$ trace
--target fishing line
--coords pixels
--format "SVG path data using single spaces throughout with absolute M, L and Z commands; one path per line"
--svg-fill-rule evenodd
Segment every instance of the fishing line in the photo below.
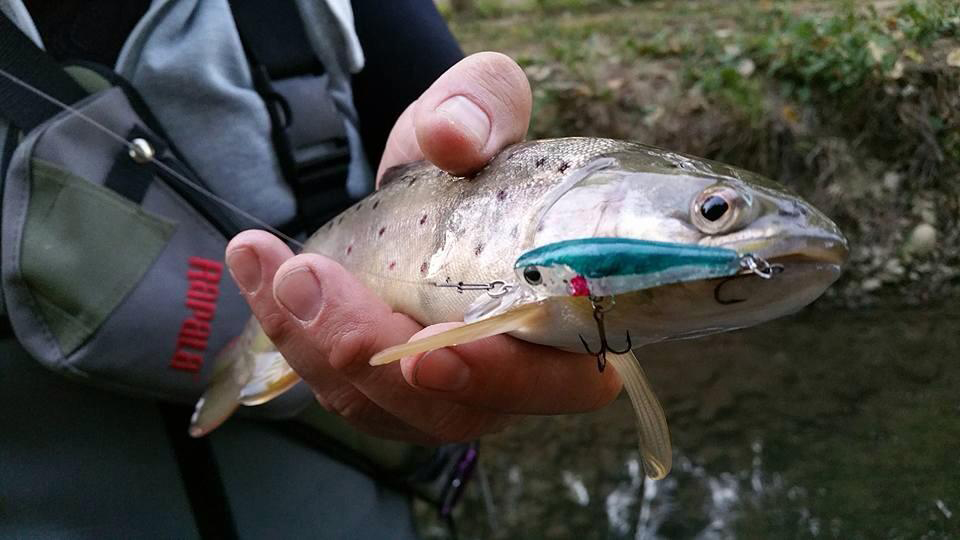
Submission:
M 219 204 L 253 222 L 288 242 L 302 249 L 304 245 L 300 242 L 234 204 L 217 195 L 201 185 L 189 179 L 171 167 L 153 157 L 149 157 L 148 161 L 191 188 Z M 142 155 L 140 148 L 86 114 L 22 80 L 14 75 L 0 68 L 0 74 L 9 80 L 59 107 L 73 115 L 85 121 L 127 148 L 132 154 Z
M 146 162 L 153 164 L 192 189 L 216 203 L 248 220 L 302 250 L 306 247 L 303 243 L 288 235 L 263 220 L 188 178 L 173 168 L 152 156 L 145 155 L 143 149 L 83 112 L 21 79 L 0 67 L 0 75 L 89 124 L 105 134 L 129 150 L 131 157 L 135 155 L 146 158 Z M 399 279 L 382 274 L 361 269 L 356 268 L 348 270 L 353 273 L 362 273 L 382 280 L 413 285 L 441 287 L 441 283 Z M 332 255 L 315 252 L 336 260 Z

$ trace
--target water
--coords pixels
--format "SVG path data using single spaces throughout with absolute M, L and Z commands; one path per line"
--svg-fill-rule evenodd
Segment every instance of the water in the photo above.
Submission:
M 625 397 L 603 410 L 589 415 L 528 418 L 501 434 L 485 438 L 481 452 L 495 510 L 491 516 L 475 481 L 457 514 L 461 538 L 628 538 L 632 539 L 819 538 L 960 538 L 960 307 L 934 309 L 852 312 L 817 309 L 756 328 L 699 340 L 651 346 L 637 351 L 665 407 L 673 436 L 675 469 L 663 482 L 642 481 L 633 416 Z M 428 535 L 443 536 L 437 528 L 426 528 Z

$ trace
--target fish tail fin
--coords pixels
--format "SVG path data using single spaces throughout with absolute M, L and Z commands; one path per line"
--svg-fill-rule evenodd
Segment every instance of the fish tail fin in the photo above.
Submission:
M 201 437 L 215 429 L 234 413 L 239 405 L 258 405 L 269 401 L 293 387 L 300 379 L 265 335 L 256 320 L 252 319 L 242 334 L 217 355 L 210 384 L 196 404 L 190 423 L 189 434 L 194 437 Z

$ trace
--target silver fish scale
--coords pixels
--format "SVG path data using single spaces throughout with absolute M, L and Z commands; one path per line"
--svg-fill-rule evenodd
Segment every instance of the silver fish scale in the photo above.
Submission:
M 408 314 L 424 324 L 461 319 L 466 308 L 481 292 L 460 292 L 453 288 L 437 287 L 437 283 L 486 283 L 514 278 L 513 264 L 536 224 L 532 223 L 548 193 L 579 167 L 605 154 L 635 148 L 633 143 L 597 138 L 568 138 L 515 144 L 507 148 L 478 173 L 470 177 L 455 177 L 423 161 L 392 169 L 385 174 L 381 189 L 345 211 L 315 233 L 306 244 L 305 251 L 319 253 L 336 259 L 395 309 Z

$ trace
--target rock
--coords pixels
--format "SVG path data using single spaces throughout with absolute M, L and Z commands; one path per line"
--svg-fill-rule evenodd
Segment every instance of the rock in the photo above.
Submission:
M 946 62 L 948 66 L 960 68 L 960 48 L 954 48 L 946 57 Z
M 862 290 L 866 292 L 871 292 L 880 289 L 883 285 L 881 280 L 877 278 L 869 278 L 864 280 L 861 284 Z
M 902 183 L 903 177 L 901 174 L 893 171 L 889 171 L 884 174 L 883 180 L 883 184 L 886 189 L 890 191 L 897 191 Z
M 916 255 L 922 255 L 927 254 L 934 250 L 937 246 L 937 229 L 928 223 L 921 223 L 912 230 L 903 249 L 907 252 Z
M 884 266 L 884 270 L 887 275 L 893 277 L 898 278 L 902 277 L 905 273 L 905 269 L 899 259 L 893 258 L 888 260 Z

